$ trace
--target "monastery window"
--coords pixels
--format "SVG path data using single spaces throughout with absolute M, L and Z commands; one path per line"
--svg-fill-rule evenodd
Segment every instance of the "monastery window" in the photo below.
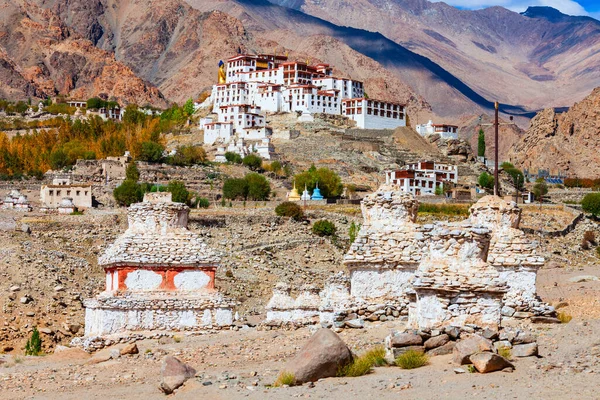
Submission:
M 356 113 L 358 114 L 362 114 L 362 108 L 358 108 Z
M 70 196 L 71 195 L 71 191 L 69 190 L 67 190 L 67 196 Z
M 367 108 L 367 113 L 368 115 L 372 115 L 372 108 Z
M 375 109 L 373 115 L 378 116 L 379 114 L 377 113 L 379 113 L 378 109 Z
M 54 195 L 54 191 L 53 190 L 49 190 L 49 196 L 53 196 Z

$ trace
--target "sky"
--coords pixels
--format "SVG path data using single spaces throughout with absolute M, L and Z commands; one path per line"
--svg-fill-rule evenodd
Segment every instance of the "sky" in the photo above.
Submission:
M 526 10 L 528 6 L 549 6 L 557 9 L 565 14 L 572 15 L 577 15 L 590 16 L 600 20 L 600 0 L 438 0 L 460 8 L 469 9 L 479 9 L 492 6 L 502 6 L 508 9 L 518 12 L 522 12 Z

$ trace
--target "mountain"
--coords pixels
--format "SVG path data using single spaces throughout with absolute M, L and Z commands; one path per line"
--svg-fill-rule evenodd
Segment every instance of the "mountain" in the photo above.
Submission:
M 270 0 L 274 3 L 293 8 L 342 26 L 347 26 L 379 32 L 393 41 L 439 65 L 484 98 L 507 104 L 520 105 L 529 110 L 548 107 L 567 106 L 583 98 L 591 88 L 600 85 L 600 22 L 592 18 L 567 16 L 550 7 L 531 7 L 522 15 L 500 7 L 492 7 L 474 11 L 457 9 L 442 2 L 432 2 L 421 0 Z M 416 84 L 417 93 L 423 90 Z
M 552 109 L 547 109 L 539 113 L 531 120 L 531 124 L 524 136 L 511 147 L 509 154 L 509 159 L 522 168 L 527 168 L 534 172 L 540 169 L 548 169 L 553 173 L 564 172 L 571 176 L 597 178 L 600 174 L 600 154 L 598 150 L 600 146 L 600 88 L 596 88 L 588 97 L 572 106 L 567 112 L 557 113 Z

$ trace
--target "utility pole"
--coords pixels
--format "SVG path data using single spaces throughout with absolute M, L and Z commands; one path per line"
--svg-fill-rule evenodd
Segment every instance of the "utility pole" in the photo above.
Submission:
M 499 136 L 499 104 L 496 100 L 495 105 L 495 120 L 494 124 L 495 130 L 495 160 L 494 181 L 494 195 L 499 197 L 499 173 L 498 158 Z

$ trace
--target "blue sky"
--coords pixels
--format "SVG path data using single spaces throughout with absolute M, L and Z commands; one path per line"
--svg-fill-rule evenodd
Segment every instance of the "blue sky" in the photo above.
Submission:
M 478 9 L 493 6 L 502 6 L 511 10 L 519 12 L 523 11 L 529 6 L 550 6 L 555 8 L 568 15 L 580 15 L 591 16 L 600 20 L 600 0 L 429 0 L 432 1 L 443 1 L 449 4 L 460 8 L 471 9 Z

